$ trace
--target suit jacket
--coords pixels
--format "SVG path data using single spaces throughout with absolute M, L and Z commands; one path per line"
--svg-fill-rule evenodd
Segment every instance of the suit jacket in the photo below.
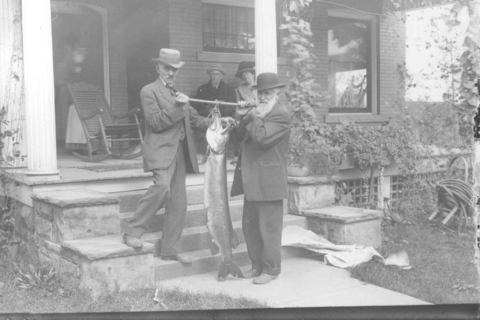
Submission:
M 247 116 L 242 120 L 236 130 L 236 134 L 240 137 L 244 137 L 241 147 L 239 159 L 234 175 L 234 180 L 231 191 L 232 196 L 234 196 L 245 193 L 245 198 L 250 201 L 269 201 L 285 199 L 288 195 L 287 188 L 287 164 L 288 146 L 290 134 L 290 129 L 291 115 L 285 106 L 276 105 L 264 119 L 257 118 L 253 119 Z
M 205 132 L 212 120 L 200 116 L 188 103 L 184 108 L 178 105 L 171 94 L 170 89 L 166 88 L 162 80 L 158 78 L 155 82 L 149 84 L 142 88 L 140 93 L 141 103 L 145 119 L 145 136 L 143 146 L 143 155 L 144 171 L 150 171 L 156 169 L 165 169 L 170 166 L 174 159 L 179 146 L 181 127 L 181 123 L 184 122 L 188 149 L 188 157 L 186 154 L 187 168 L 191 164 L 191 170 L 198 173 L 198 166 L 192 131 L 192 127 Z

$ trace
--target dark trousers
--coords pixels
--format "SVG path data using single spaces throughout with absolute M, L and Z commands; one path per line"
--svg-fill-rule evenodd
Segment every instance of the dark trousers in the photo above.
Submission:
M 162 207 L 165 206 L 165 214 L 161 244 L 161 255 L 175 255 L 179 253 L 180 243 L 187 206 L 186 188 L 185 181 L 186 174 L 185 149 L 186 143 L 180 142 L 175 159 L 167 169 L 161 170 L 159 169 L 153 170 L 153 176 L 154 184 L 150 186 L 146 193 L 139 203 L 134 214 L 125 231 L 127 235 L 139 238 L 146 232 L 147 227 L 151 220 Z
M 252 268 L 261 272 L 271 275 L 278 275 L 281 270 L 281 242 L 283 222 L 283 200 L 267 201 L 252 201 L 244 200 L 243 217 L 242 224 L 249 257 L 252 262 Z

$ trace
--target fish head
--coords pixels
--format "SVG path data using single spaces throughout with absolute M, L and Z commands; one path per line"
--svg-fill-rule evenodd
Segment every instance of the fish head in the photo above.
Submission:
M 209 146 L 212 151 L 218 154 L 224 153 L 228 143 L 229 137 L 230 132 L 234 125 L 234 123 L 222 123 L 221 116 L 219 109 L 216 106 L 212 111 L 212 117 L 213 121 L 207 130 L 206 135 L 206 139 Z

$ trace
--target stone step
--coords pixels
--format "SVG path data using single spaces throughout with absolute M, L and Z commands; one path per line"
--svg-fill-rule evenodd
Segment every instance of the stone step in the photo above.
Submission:
M 119 205 L 119 199 L 114 195 L 87 189 L 71 189 L 67 190 L 47 191 L 35 193 L 31 195 L 35 217 L 36 235 L 46 240 L 59 244 L 66 240 L 95 237 L 111 234 L 116 234 L 120 232 Z
M 210 241 L 210 237 L 206 228 L 202 232 L 199 227 L 194 230 L 184 230 L 182 241 L 182 246 L 184 246 L 186 254 L 193 259 L 192 265 L 184 265 L 176 261 L 166 261 L 162 260 L 158 257 L 154 257 L 154 278 L 155 282 L 180 277 L 209 272 L 218 270 L 221 260 L 221 255 L 219 254 L 213 256 L 209 248 Z M 250 264 L 244 239 L 240 221 L 236 221 L 234 225 L 235 230 L 241 242 L 238 248 L 233 250 L 234 260 L 239 267 L 246 266 Z M 305 217 L 289 215 L 284 215 L 284 228 L 291 225 L 298 225 L 307 228 L 307 221 Z M 306 250 L 297 248 L 282 247 L 282 259 L 306 254 Z M 158 238 L 158 234 L 145 235 L 142 239 L 148 242 L 155 242 Z M 192 245 L 192 242 L 198 242 L 198 245 Z M 198 250 L 189 250 L 194 248 Z
M 142 190 L 128 191 L 116 192 L 110 194 L 117 196 L 120 201 L 120 212 L 127 212 L 134 211 L 137 206 L 139 201 L 143 197 L 146 192 L 146 189 L 140 189 Z M 187 186 L 187 205 L 203 204 L 204 200 L 204 188 L 203 184 L 192 184 Z M 229 195 L 229 200 L 242 200 L 244 195 L 239 195 L 241 196 L 231 197 Z M 231 187 L 231 182 L 228 185 L 228 190 L 230 193 Z
M 182 235 L 181 252 L 187 252 L 201 250 L 210 248 L 211 241 L 211 237 L 204 223 L 203 225 L 189 228 L 184 228 Z M 288 215 L 284 215 L 283 227 L 292 226 L 300 226 L 307 229 L 307 220 L 303 217 Z M 147 242 L 154 244 L 157 240 L 161 239 L 162 233 L 161 231 L 157 232 L 147 233 L 142 236 L 141 240 Z M 235 231 L 240 242 L 245 242 L 242 228 L 242 220 L 238 220 L 232 222 Z
M 62 258 L 60 263 L 71 264 L 77 267 L 77 273 L 80 277 L 80 288 L 84 288 L 90 290 L 91 295 L 95 298 L 105 293 L 112 293 L 120 291 L 127 291 L 144 288 L 150 288 L 153 284 L 153 257 L 154 245 L 147 243 L 140 249 L 134 249 L 127 246 L 123 243 L 121 234 L 117 234 L 93 238 L 81 239 L 64 241 L 61 246 L 60 254 Z
M 187 211 L 184 224 L 184 228 L 188 228 L 198 226 L 205 226 L 205 221 L 206 221 L 204 205 L 202 204 L 196 204 L 187 206 Z M 230 214 L 233 221 L 241 220 L 242 215 L 243 211 L 243 200 L 232 200 L 229 202 Z M 155 232 L 161 230 L 163 225 L 165 208 L 162 208 L 152 220 L 149 225 L 147 232 Z M 127 221 L 133 216 L 133 212 L 120 212 L 120 218 L 121 232 L 123 232 L 125 228 Z
M 153 243 L 162 233 L 146 234 L 143 248 L 139 249 L 130 248 L 123 243 L 121 234 L 110 235 L 98 237 L 63 241 L 58 251 L 61 258 L 59 262 L 77 269 L 76 273 L 81 277 L 81 287 L 89 289 L 94 297 L 106 292 L 126 291 L 140 288 L 151 287 L 154 282 L 167 279 L 217 270 L 221 259 L 220 255 L 212 256 L 209 247 L 209 236 L 205 227 L 185 228 L 183 242 L 186 249 L 190 249 L 187 254 L 195 259 L 191 266 L 184 266 L 176 261 L 164 261 L 159 258 L 153 258 L 155 248 Z M 245 244 L 241 243 L 238 248 L 234 250 L 234 258 L 239 266 L 249 265 L 249 261 Z M 307 222 L 305 217 L 285 215 L 284 220 L 284 227 L 294 224 L 306 227 Z M 283 258 L 301 255 L 304 249 L 291 248 L 282 248 Z M 243 239 L 239 220 L 234 225 L 238 235 Z M 193 242 L 202 242 L 203 246 L 194 245 Z

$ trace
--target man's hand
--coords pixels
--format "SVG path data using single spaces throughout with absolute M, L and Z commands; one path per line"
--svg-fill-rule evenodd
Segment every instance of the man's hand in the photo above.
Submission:
M 186 95 L 182 93 L 178 92 L 175 97 L 175 101 L 179 103 L 182 106 L 188 102 L 189 101 L 189 97 Z
M 253 106 L 249 106 L 247 102 L 245 101 L 241 101 L 238 103 L 238 107 L 236 107 L 235 114 L 236 117 L 240 116 L 244 116 L 251 110 Z
M 226 125 L 227 126 L 233 124 L 237 123 L 236 122 L 233 118 L 229 117 L 225 117 L 221 118 L 222 125 Z

